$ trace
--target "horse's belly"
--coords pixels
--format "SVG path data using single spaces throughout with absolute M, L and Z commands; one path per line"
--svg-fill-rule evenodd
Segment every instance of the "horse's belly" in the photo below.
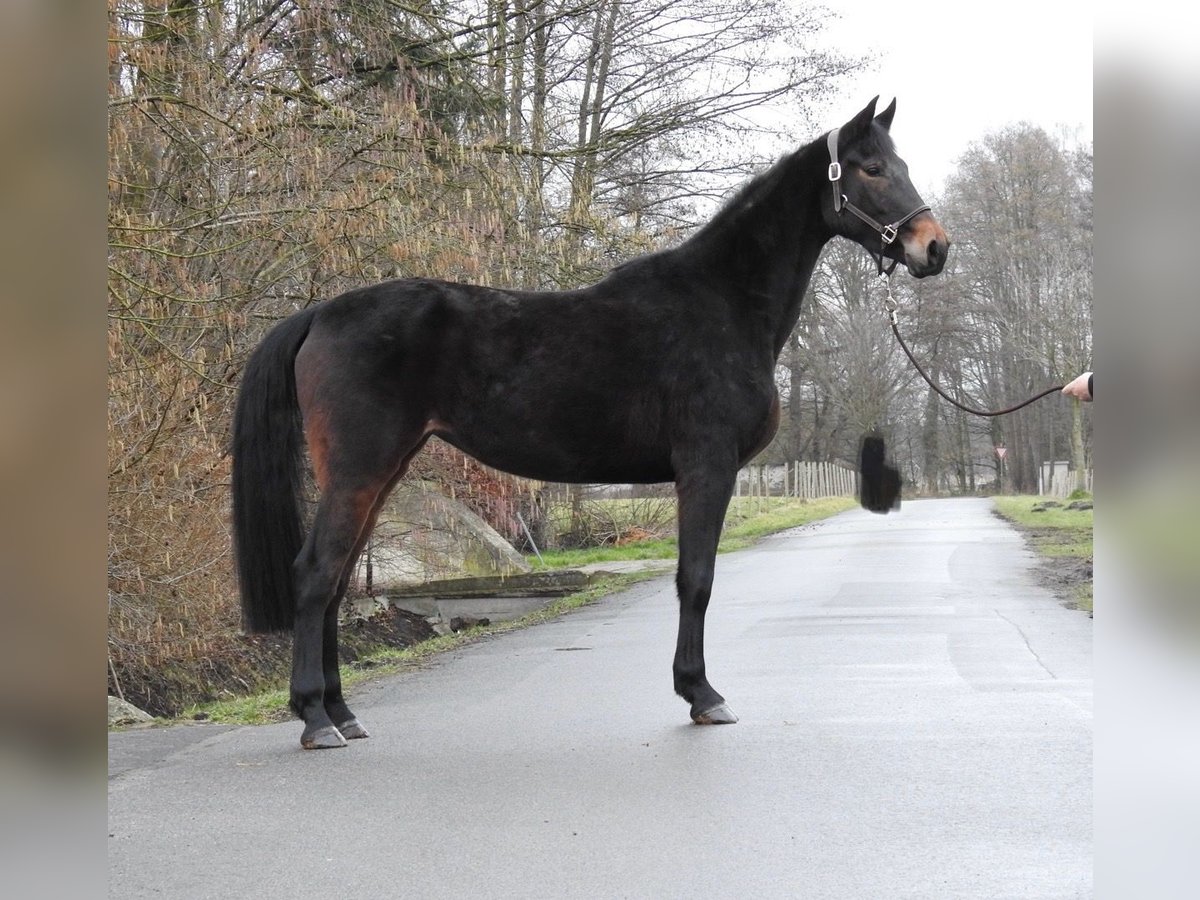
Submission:
M 580 432 L 570 434 L 545 432 L 539 429 L 507 428 L 481 430 L 449 428 L 434 430 L 434 434 L 486 465 L 511 474 L 536 480 L 570 483 L 654 483 L 672 481 L 674 477 L 668 454 L 622 436 Z

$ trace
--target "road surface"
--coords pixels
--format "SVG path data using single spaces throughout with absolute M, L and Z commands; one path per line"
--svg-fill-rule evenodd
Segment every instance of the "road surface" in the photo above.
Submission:
M 110 735 L 109 830 L 110 895 L 121 898 L 480 897 L 547 898 L 794 897 L 807 898 L 1054 898 L 1091 896 L 1092 620 L 1062 606 L 1034 580 L 1032 556 L 1016 532 L 991 514 L 987 499 L 911 501 L 887 517 L 856 510 L 719 558 L 706 642 L 709 676 L 742 720 L 734 726 L 693 726 L 671 688 L 670 666 L 676 626 L 673 579 L 660 577 L 550 623 L 483 641 L 439 658 L 426 668 L 357 688 L 350 700 L 373 736 L 335 751 L 300 751 L 298 723 L 242 728 L 190 726 Z

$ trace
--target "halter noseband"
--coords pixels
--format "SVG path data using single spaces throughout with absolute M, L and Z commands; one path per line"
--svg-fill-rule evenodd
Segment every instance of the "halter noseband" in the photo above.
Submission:
M 886 273 L 883 264 L 884 254 L 887 248 L 896 238 L 901 227 L 919 214 L 930 210 L 929 205 L 921 205 L 897 221 L 889 225 L 883 225 L 849 201 L 845 194 L 841 193 L 840 184 L 842 172 L 838 157 L 838 142 L 839 128 L 835 128 L 828 134 L 828 147 L 831 160 L 828 171 L 828 177 L 833 189 L 834 205 L 835 212 L 840 213 L 845 209 L 853 214 L 879 234 L 881 238 L 881 248 L 877 257 L 873 251 L 869 251 L 876 260 L 881 275 Z M 894 270 L 898 261 L 894 259 L 886 271 L 889 276 Z

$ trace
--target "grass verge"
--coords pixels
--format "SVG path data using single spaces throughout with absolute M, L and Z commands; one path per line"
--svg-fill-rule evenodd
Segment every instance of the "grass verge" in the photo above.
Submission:
M 1045 558 L 1044 575 L 1056 592 L 1073 606 L 1091 612 L 1093 608 L 1093 510 L 1070 510 L 1063 505 L 1046 507 L 1048 498 L 1035 496 L 994 497 L 996 513 L 1015 524 L 1027 537 L 1038 554 Z
M 837 497 L 812 500 L 792 498 L 734 498 L 727 513 L 718 552 L 728 552 L 746 548 L 765 536 L 820 520 L 855 507 L 858 502 L 852 498 Z M 526 557 L 535 569 L 551 569 L 570 568 L 600 562 L 677 558 L 678 546 L 675 536 L 633 542 L 617 546 L 608 546 L 578 550 L 544 551 L 540 560 L 535 556 Z

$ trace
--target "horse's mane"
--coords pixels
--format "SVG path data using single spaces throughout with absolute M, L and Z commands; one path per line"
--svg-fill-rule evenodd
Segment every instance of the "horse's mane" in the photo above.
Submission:
M 778 222 L 795 213 L 800 200 L 797 191 L 807 175 L 818 174 L 824 184 L 828 161 L 827 132 L 802 147 L 781 157 L 767 169 L 753 176 L 734 192 L 708 221 L 702 225 L 682 245 L 629 260 L 614 267 L 610 273 L 622 272 L 663 256 L 692 251 L 704 252 L 703 248 L 725 243 L 730 237 L 743 237 L 748 221 Z M 874 126 L 858 142 L 860 150 L 867 155 L 894 152 L 894 144 L 888 132 L 882 127 Z
M 783 215 L 794 209 L 799 198 L 782 189 L 789 180 L 797 185 L 810 170 L 824 178 L 828 165 L 827 132 L 797 150 L 783 156 L 767 169 L 753 177 L 734 193 L 705 225 L 701 226 L 691 240 L 703 244 L 713 239 L 717 240 L 743 227 L 747 219 L 761 210 Z M 894 153 L 894 143 L 885 129 L 876 125 L 869 128 L 857 144 L 866 155 Z M 778 204 L 783 204 L 783 209 L 771 209 Z
M 695 240 L 703 242 L 710 238 L 718 238 L 732 230 L 739 228 L 747 218 L 766 206 L 778 203 L 782 198 L 781 188 L 786 181 L 791 180 L 797 170 L 807 168 L 817 153 L 818 144 L 823 144 L 824 136 L 782 157 L 767 169 L 754 176 L 739 188 L 722 205 L 709 221 L 699 228 L 694 236 Z

